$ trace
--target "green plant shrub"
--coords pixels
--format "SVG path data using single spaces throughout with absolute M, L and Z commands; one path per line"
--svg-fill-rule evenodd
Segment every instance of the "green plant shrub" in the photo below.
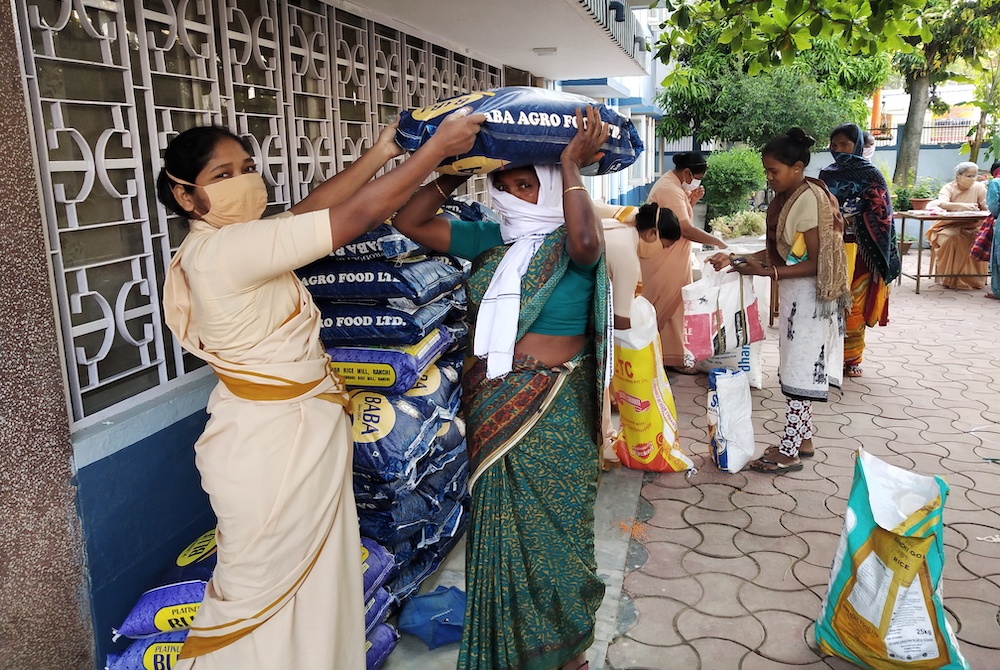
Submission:
M 763 188 L 765 184 L 765 174 L 759 152 L 749 147 L 739 147 L 724 151 L 712 153 L 707 160 L 708 166 L 704 181 L 705 194 L 704 201 L 709 210 L 709 218 L 730 215 L 740 211 L 746 207 L 750 194 Z
M 912 198 L 936 198 L 939 194 L 942 185 L 941 181 L 935 178 L 925 177 L 917 179 L 912 188 Z
M 730 239 L 740 237 L 760 236 L 766 231 L 766 217 L 765 213 L 753 210 L 743 210 L 727 216 L 717 217 L 710 221 L 710 226 L 713 232 L 725 239 Z

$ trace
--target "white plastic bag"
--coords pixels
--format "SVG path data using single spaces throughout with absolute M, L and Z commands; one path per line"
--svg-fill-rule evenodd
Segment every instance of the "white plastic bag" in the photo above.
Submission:
M 760 317 L 760 307 L 755 294 L 753 279 L 728 270 L 716 271 L 710 263 L 705 263 L 701 279 L 681 288 L 684 305 L 684 349 L 685 363 L 689 368 L 697 362 L 725 352 L 733 351 L 745 345 L 763 340 L 764 332 Z
M 746 373 L 740 370 L 731 370 L 724 368 L 717 368 L 709 371 L 709 389 L 707 403 L 708 430 L 711 456 L 714 463 L 722 470 L 732 473 L 741 471 L 754 455 L 754 435 L 751 417 L 752 402 Z
M 759 341 L 748 345 L 745 345 L 734 351 L 728 351 L 697 363 L 695 368 L 702 372 L 708 372 L 715 368 L 727 368 L 733 370 L 740 370 L 746 373 L 748 377 L 749 385 L 754 388 L 759 389 L 763 388 L 763 356 L 762 345 Z

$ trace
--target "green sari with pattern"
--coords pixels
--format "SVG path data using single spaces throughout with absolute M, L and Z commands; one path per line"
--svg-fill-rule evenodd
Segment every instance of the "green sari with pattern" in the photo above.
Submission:
M 607 315 L 607 279 L 603 256 L 598 266 L 587 346 L 566 364 L 551 369 L 529 356 L 515 354 L 512 371 L 502 378 L 487 380 L 485 360 L 469 359 L 463 377 L 463 400 L 471 471 L 471 519 L 466 541 L 467 606 L 458 670 L 552 670 L 571 660 L 593 644 L 596 613 L 604 594 L 604 584 L 597 575 L 594 542 L 594 508 L 599 470 L 599 430 Z M 527 332 L 569 265 L 564 226 L 551 233 L 533 258 L 523 279 L 518 340 Z M 474 323 L 482 297 L 508 246 L 488 250 L 477 259 L 468 287 L 470 322 Z

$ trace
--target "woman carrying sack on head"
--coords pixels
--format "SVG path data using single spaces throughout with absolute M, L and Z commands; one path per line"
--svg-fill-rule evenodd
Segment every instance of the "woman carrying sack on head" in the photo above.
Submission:
M 900 274 L 901 266 L 889 188 L 882 173 L 863 156 L 865 146 L 861 129 L 855 124 L 844 124 L 834 129 L 830 136 L 830 150 L 836 162 L 820 170 L 819 177 L 837 199 L 845 224 L 844 238 L 848 262 L 848 275 L 851 282 L 852 306 L 846 321 L 846 334 L 844 348 L 844 377 L 858 377 L 862 375 L 861 363 L 865 346 L 865 329 L 876 325 L 887 326 L 890 284 Z
M 195 127 L 180 134 L 169 143 L 156 187 L 162 205 L 188 221 L 191 229 L 172 259 L 165 278 L 163 305 L 166 324 L 188 352 L 208 362 L 220 380 L 208 402 L 209 421 L 195 446 L 197 467 L 217 520 L 218 563 L 174 669 L 191 670 L 271 670 L 275 668 L 363 668 L 365 663 L 364 604 L 361 583 L 360 537 L 352 487 L 352 446 L 344 385 L 333 372 L 319 338 L 320 313 L 293 270 L 326 255 L 383 222 L 444 158 L 469 149 L 485 117 L 461 110 L 443 124 L 432 141 L 382 178 L 367 183 L 386 161 L 402 153 L 393 141 L 395 127 L 386 128 L 373 148 L 342 173 L 318 187 L 286 214 L 262 220 L 269 194 L 245 140 L 220 127 Z
M 846 255 L 842 238 L 843 226 L 837 202 L 822 181 L 804 175 L 814 141 L 798 128 L 772 139 L 761 151 L 768 184 L 777 193 L 767 212 L 766 249 L 746 257 L 732 257 L 719 253 L 708 259 L 717 270 L 729 266 L 742 275 L 770 276 L 779 286 L 779 376 L 782 392 L 786 397 L 786 422 L 779 446 L 768 448 L 761 457 L 749 464 L 752 470 L 780 474 L 803 469 L 800 457 L 813 456 L 812 401 L 827 401 L 829 386 L 840 386 L 843 360 L 843 316 L 850 303 Z M 802 245 L 807 253 L 797 252 Z
M 713 245 L 721 249 L 727 246 L 721 239 L 693 225 L 694 206 L 704 194 L 704 188 L 700 184 L 707 170 L 707 162 L 700 152 L 685 152 L 674 155 L 673 160 L 675 167 L 660 177 L 650 190 L 647 201 L 672 211 L 681 223 L 681 237 L 676 244 L 665 247 L 658 242 L 640 243 L 639 252 L 643 282 L 643 294 L 653 305 L 656 310 L 665 366 L 685 374 L 696 374 L 698 370 L 684 366 L 683 325 L 683 301 L 680 289 L 693 281 L 691 262 L 692 242 Z
M 473 349 L 462 382 L 470 466 L 471 516 L 467 539 L 466 573 L 468 600 L 458 666 L 459 670 L 586 668 L 585 651 L 593 643 L 596 612 L 603 598 L 604 586 L 596 571 L 593 522 L 599 464 L 600 400 L 604 391 L 607 342 L 607 290 L 601 224 L 580 176 L 579 166 L 589 164 L 609 133 L 596 110 L 587 107 L 585 125 L 578 109 L 577 134 L 561 154 L 561 164 L 510 169 L 489 175 L 488 190 L 502 223 L 458 221 L 434 214 L 463 177 L 443 176 L 419 190 L 393 220 L 399 231 L 429 248 L 475 260 L 468 290 Z

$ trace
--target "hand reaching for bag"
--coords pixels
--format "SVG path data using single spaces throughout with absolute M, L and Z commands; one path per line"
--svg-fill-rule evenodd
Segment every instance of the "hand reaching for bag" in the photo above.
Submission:
M 450 114 L 443 120 L 425 146 L 431 146 L 440 154 L 442 158 L 460 155 L 471 150 L 481 126 L 486 121 L 486 116 L 482 113 L 472 113 L 471 107 L 463 107 Z

